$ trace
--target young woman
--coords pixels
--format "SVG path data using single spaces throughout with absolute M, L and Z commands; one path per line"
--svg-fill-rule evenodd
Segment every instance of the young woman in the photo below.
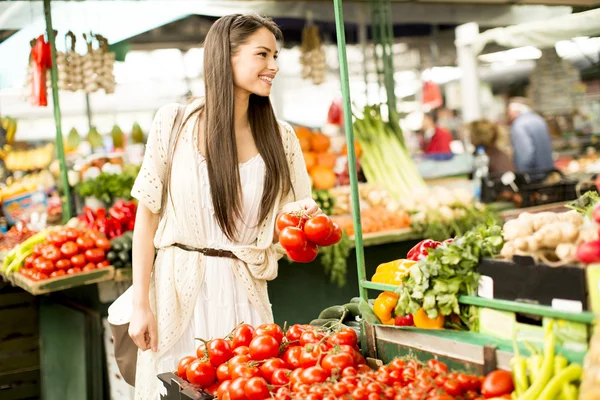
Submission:
M 139 204 L 133 241 L 133 287 L 134 309 L 129 328 L 130 335 L 139 348 L 136 378 L 136 399 L 157 399 L 161 386 L 156 374 L 175 370 L 180 357 L 194 353 L 199 343 L 195 338 L 223 337 L 241 322 L 257 325 L 273 321 L 266 283 L 276 277 L 278 256 L 273 245 L 277 238 L 275 220 L 282 211 L 306 210 L 310 214 L 320 213 L 319 208 L 311 198 L 311 188 L 299 144 L 289 124 L 277 122 L 268 97 L 277 71 L 277 41 L 281 36 L 280 29 L 269 19 L 254 15 L 230 15 L 217 20 L 208 32 L 204 47 L 204 73 L 206 97 L 182 108 L 182 127 L 175 144 L 171 166 L 169 152 L 177 130 L 178 104 L 164 106 L 157 113 L 149 136 L 143 165 L 132 192 Z M 163 196 L 163 187 L 168 187 L 168 194 Z
M 469 124 L 468 128 L 473 146 L 477 147 L 482 146 L 489 158 L 489 173 L 502 173 L 516 170 L 510 157 L 505 152 L 501 150 L 498 144 L 500 136 L 500 129 L 497 124 L 493 123 L 486 119 L 481 119 L 483 120 L 474 121 Z

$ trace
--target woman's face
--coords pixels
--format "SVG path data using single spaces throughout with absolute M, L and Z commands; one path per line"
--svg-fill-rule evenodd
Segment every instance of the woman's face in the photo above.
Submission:
M 233 79 L 236 90 L 240 90 L 247 93 L 265 97 L 270 95 L 272 83 L 279 69 L 276 62 L 278 52 L 276 47 L 277 43 L 275 37 L 268 29 L 263 27 L 258 30 L 248 38 L 245 44 L 239 46 L 237 53 L 232 58 Z

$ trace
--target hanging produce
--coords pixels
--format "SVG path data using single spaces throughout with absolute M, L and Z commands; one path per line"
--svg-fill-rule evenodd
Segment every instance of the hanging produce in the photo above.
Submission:
M 32 47 L 30 55 L 31 77 L 31 90 L 30 101 L 33 106 L 48 106 L 47 96 L 46 79 L 48 69 L 52 66 L 50 44 L 44 40 L 44 35 L 41 35 L 32 42 Z
M 97 130 L 96 127 L 91 127 L 89 131 L 86 139 L 90 144 L 92 148 L 93 149 L 98 148 L 102 148 L 104 143 L 102 137 Z
M 69 133 L 66 140 L 65 147 L 65 151 L 68 152 L 76 151 L 78 148 L 81 142 L 81 138 L 78 132 L 75 128 L 72 128 L 69 132 Z
M 14 139 L 16 134 L 17 126 L 17 121 L 13 118 L 6 116 L 8 117 L 4 117 L 0 118 L 0 122 L 2 127 L 5 131 L 6 132 L 5 143 L 11 145 L 14 141 Z
M 59 69 L 59 89 L 64 90 L 68 90 L 74 92 L 83 89 L 83 73 L 81 56 L 75 51 L 76 41 L 76 35 L 70 31 L 65 35 L 65 48 L 69 49 L 68 42 L 70 38 L 70 50 L 65 53 L 61 53 L 64 58 L 64 64 L 62 68 L 65 74 L 61 75 L 61 63 L 57 62 L 57 66 Z M 62 75 L 63 82 L 61 86 L 61 77 Z
M 131 132 L 131 138 L 133 143 L 136 144 L 144 144 L 146 139 L 145 138 L 144 133 L 138 123 L 134 123 Z
M 96 34 L 90 34 L 88 38 L 87 34 L 83 34 L 84 39 L 86 40 L 88 52 L 82 57 L 83 73 L 83 82 L 85 92 L 90 93 L 94 92 L 100 89 L 104 89 L 107 94 L 113 93 L 115 89 L 115 83 L 113 71 L 114 65 L 115 55 L 109 51 L 108 42 L 102 35 Z M 99 48 L 94 48 L 94 39 L 95 39 Z
M 120 149 L 124 148 L 124 134 L 120 127 L 116 125 L 112 128 L 111 135 L 114 149 Z
M 30 150 L 15 151 L 11 151 L 6 154 L 4 160 L 6 168 L 11 171 L 27 171 L 41 169 L 48 167 L 52 161 L 54 153 L 54 143 L 50 143 L 44 146 Z
M 325 52 L 320 39 L 318 26 L 310 23 L 302 30 L 302 38 L 300 62 L 302 66 L 302 78 L 306 80 L 310 78 L 315 85 L 319 85 L 324 82 L 327 66 Z

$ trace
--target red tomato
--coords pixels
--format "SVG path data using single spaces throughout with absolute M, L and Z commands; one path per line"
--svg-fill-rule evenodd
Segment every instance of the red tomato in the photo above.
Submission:
M 311 385 L 317 383 L 321 383 L 326 381 L 329 376 L 328 372 L 322 368 L 317 366 L 313 366 L 306 369 L 301 373 L 301 381 L 306 384 Z
M 220 384 L 218 389 L 217 392 L 217 396 L 219 400 L 221 400 L 223 399 L 225 394 L 227 394 L 227 396 L 229 396 L 228 391 L 229 386 L 230 386 L 232 381 L 230 380 L 225 380 Z
M 246 384 L 248 380 L 244 378 L 239 378 L 232 381 L 228 388 L 228 393 L 231 400 L 247 400 L 244 389 Z
M 231 379 L 231 376 L 229 372 L 229 368 L 228 364 L 224 363 L 226 364 L 222 364 L 217 368 L 216 372 L 218 382 L 223 382 Z
M 279 238 L 279 242 L 284 249 L 288 251 L 302 251 L 306 248 L 308 243 L 307 238 L 305 234 L 300 228 L 292 227 L 285 227 L 280 233 Z
M 78 237 L 76 241 L 77 247 L 83 251 L 93 249 L 95 245 L 95 241 L 90 238 L 86 237 Z
M 444 363 L 439 361 L 439 360 L 434 359 L 430 359 L 427 363 L 428 368 L 435 372 L 439 374 L 448 372 L 448 368 Z
M 235 329 L 233 333 L 233 348 L 236 348 L 240 346 L 249 346 L 250 342 L 251 342 L 255 332 L 254 328 L 250 325 L 246 324 L 242 324 Z
M 206 344 L 203 342 L 201 342 L 197 348 L 196 352 L 197 358 L 203 358 L 207 356 Z
M 332 220 L 326 215 L 322 214 L 311 218 L 306 222 L 304 228 L 304 232 L 307 238 L 318 245 L 326 240 L 331 234 L 333 230 Z
M 45 245 L 44 243 L 40 243 L 36 245 L 35 245 L 33 249 L 33 254 L 36 256 L 42 256 L 42 249 L 43 249 Z
M 246 383 L 244 390 L 245 395 L 247 400 L 264 400 L 270 397 L 268 386 L 266 381 L 262 378 L 258 377 L 254 377 L 249 379 Z
M 67 274 L 70 275 L 75 274 L 81 272 L 81 268 L 79 267 L 73 267 L 68 270 L 67 269 Z
M 65 228 L 64 231 L 63 231 L 68 241 L 76 241 L 77 239 L 81 234 L 82 233 L 78 230 L 73 228 Z
M 279 358 L 272 358 L 265 361 L 260 367 L 260 371 L 263 377 L 267 382 L 271 383 L 272 377 L 275 370 L 280 369 L 286 368 L 287 365 L 285 361 Z
M 24 268 L 31 268 L 33 267 L 33 263 L 37 257 L 33 254 L 25 258 L 24 263 Z
M 246 346 L 239 346 L 233 350 L 233 354 L 236 355 L 249 355 L 249 348 Z
M 184 357 L 179 361 L 177 369 L 177 375 L 182 378 L 186 379 L 186 374 L 187 368 L 192 361 L 196 360 L 196 358 L 191 356 L 186 356 L 188 357 Z
M 512 393 L 514 389 L 514 385 L 511 372 L 500 370 L 496 370 L 487 375 L 484 380 L 481 386 L 481 394 L 487 398 L 500 397 L 504 395 Z
M 57 261 L 61 258 L 61 254 L 59 249 L 53 245 L 51 244 L 46 244 L 42 249 L 42 256 L 47 259 L 53 262 Z
M 95 247 L 98 248 L 103 249 L 101 250 L 107 251 L 111 249 L 111 244 L 109 240 L 105 238 L 100 238 L 95 241 Z
M 354 360 L 352 356 L 346 353 L 341 352 L 337 354 L 329 354 L 322 359 L 321 364 L 322 368 L 331 374 L 332 372 L 337 371 L 343 371 L 345 368 L 354 366 Z
M 273 337 L 274 337 L 280 344 L 282 340 L 284 335 L 282 330 L 279 326 L 279 325 L 272 323 L 274 324 L 265 324 L 261 325 L 257 328 L 256 329 L 255 336 L 266 335 L 272 336 Z
M 186 375 L 188 381 L 193 384 L 201 387 L 202 388 L 207 388 L 214 384 L 216 380 L 216 371 L 214 367 L 209 363 L 201 360 L 197 359 L 192 361 L 187 368 Z
M 97 263 L 105 259 L 105 254 L 103 250 L 101 249 L 88 249 L 90 250 L 86 250 L 84 254 L 87 261 L 94 263 Z
M 110 261 L 106 260 L 100 261 L 102 262 L 97 263 L 96 267 L 98 268 L 102 268 L 110 266 Z
M 270 358 L 277 357 L 279 353 L 279 344 L 275 338 L 271 336 L 265 335 L 257 336 L 253 338 L 249 346 L 250 351 L 250 355 L 252 359 L 257 361 L 264 360 Z
M 54 231 L 56 232 L 51 232 L 47 235 L 46 240 L 47 242 L 60 248 L 68 239 L 66 233 L 62 231 Z
M 99 239 L 106 239 L 106 235 L 102 233 L 95 229 L 93 229 L 88 231 L 87 231 L 85 235 L 86 237 L 91 239 L 95 242 Z
M 461 386 L 459 382 L 451 379 L 446 381 L 442 387 L 446 393 L 452 396 L 458 396 L 462 395 L 463 391 Z
M 347 345 L 353 347 L 357 345 L 358 339 L 355 331 L 350 328 L 337 332 L 330 336 L 327 340 L 332 346 L 337 344 L 342 345 Z
M 49 277 L 49 275 L 45 273 L 37 271 L 31 275 L 31 279 L 36 281 L 48 279 Z
M 301 334 L 300 341 L 300 345 L 303 346 L 307 344 L 316 343 L 317 343 L 323 338 L 324 334 L 321 333 L 314 330 L 306 330 Z
M 54 264 L 53 262 L 43 257 L 38 257 L 34 262 L 33 264 L 34 268 L 40 272 L 47 274 L 51 274 L 54 270 L 55 269 Z
M 84 266 L 86 262 L 85 256 L 83 254 L 79 254 L 74 256 L 70 258 L 70 260 L 73 266 L 74 267 L 78 267 L 80 268 Z
M 96 269 L 96 265 L 93 263 L 87 263 L 82 269 L 83 272 L 88 272 Z
M 317 245 L 312 242 L 307 242 L 306 247 L 302 250 L 298 251 L 288 250 L 286 247 L 286 251 L 290 259 L 296 262 L 304 263 L 308 263 L 313 261 L 317 257 L 318 253 L 318 249 Z
M 57 268 L 61 270 L 67 270 L 71 268 L 72 264 L 70 260 L 68 259 L 61 259 L 56 262 L 56 268 Z
M 316 366 L 320 357 L 322 352 L 320 348 L 316 346 L 304 346 L 300 354 L 300 364 L 302 368 L 307 368 L 311 367 Z
M 290 368 L 295 369 L 301 367 L 300 358 L 303 348 L 300 346 L 294 346 L 286 349 L 282 356 L 282 358 Z
M 285 335 L 288 340 L 291 341 L 295 341 L 299 340 L 302 333 L 305 329 L 303 325 L 297 324 L 290 326 Z
M 76 243 L 72 241 L 68 241 L 61 246 L 60 250 L 62 255 L 67 258 L 70 258 L 74 256 L 78 253 L 79 249 Z
M 289 226 L 292 227 L 303 228 L 305 220 L 302 216 L 294 214 L 288 213 L 283 213 L 278 216 L 277 222 L 277 229 L 281 232 L 285 228 Z
M 222 339 L 214 339 L 209 342 L 207 346 L 208 353 L 211 364 L 216 367 L 230 360 L 234 355 L 231 348 L 230 344 L 226 340 Z
M 212 396 L 216 396 L 218 391 L 219 385 L 220 387 L 220 382 L 216 382 L 208 388 L 204 389 L 204 391 L 212 395 Z
M 230 376 L 231 375 L 232 375 L 233 370 L 237 364 L 247 364 L 251 359 L 249 355 L 241 355 L 239 356 L 235 356 L 231 359 L 230 359 L 228 363 Z
M 293 384 L 302 383 L 301 376 L 304 370 L 303 368 L 295 368 L 290 375 L 290 382 Z
M 337 243 L 341 240 L 342 235 L 342 231 L 340 227 L 336 223 L 332 223 L 333 228 L 331 233 L 328 238 L 319 243 L 320 246 L 330 246 Z
M 230 374 L 233 380 L 240 378 L 245 378 L 247 379 L 260 376 L 260 372 L 258 368 L 254 366 L 250 366 L 249 364 L 238 364 L 233 367 L 233 369 Z
M 50 275 L 50 278 L 56 278 L 54 277 L 64 276 L 66 274 L 64 270 L 59 270 L 61 269 L 53 271 Z
M 442 395 L 436 395 L 428 397 L 427 400 L 454 400 L 455 398 L 449 395 L 445 394 L 440 394 Z
M 401 371 L 399 372 L 403 371 L 403 370 L 406 365 L 406 363 L 402 360 L 397 358 L 391 361 L 389 365 L 389 366 L 392 370 Z
M 290 381 L 290 376 L 292 372 L 290 369 L 284 368 L 280 368 L 273 371 L 271 378 L 271 384 L 276 386 L 280 386 L 287 385 Z

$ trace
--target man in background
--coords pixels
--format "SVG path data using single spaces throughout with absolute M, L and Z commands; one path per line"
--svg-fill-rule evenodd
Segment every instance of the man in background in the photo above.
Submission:
M 511 124 L 511 140 L 513 148 L 513 159 L 517 172 L 523 172 L 535 170 L 550 170 L 554 168 L 554 161 L 552 155 L 552 143 L 547 124 L 543 118 L 532 110 L 524 98 L 514 98 L 509 101 L 508 110 L 508 117 Z

